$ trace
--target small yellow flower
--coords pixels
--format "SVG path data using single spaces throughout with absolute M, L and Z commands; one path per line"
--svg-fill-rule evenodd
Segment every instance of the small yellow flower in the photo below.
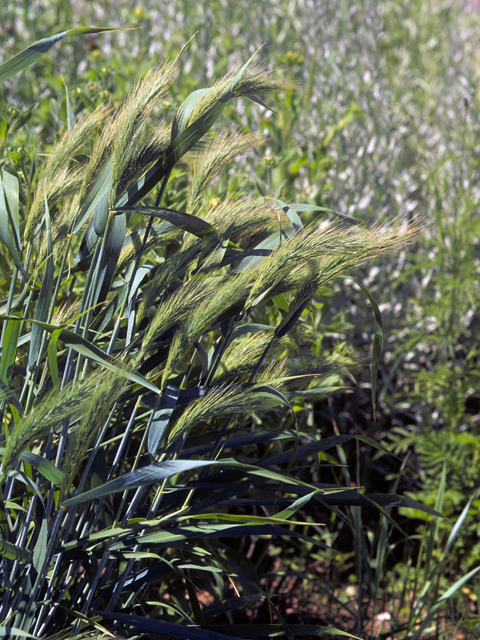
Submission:
M 134 12 L 135 17 L 138 19 L 142 19 L 144 16 L 144 11 L 142 7 L 137 7 Z
M 213 209 L 217 207 L 220 203 L 221 199 L 218 197 L 212 199 L 208 202 L 208 206 Z

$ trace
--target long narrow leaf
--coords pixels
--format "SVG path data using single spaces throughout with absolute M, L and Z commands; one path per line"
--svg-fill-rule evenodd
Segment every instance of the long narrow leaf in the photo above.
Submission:
M 71 348 L 78 353 L 94 361 L 119 375 L 145 387 L 156 394 L 160 390 L 152 383 L 140 374 L 117 365 L 100 349 L 86 339 L 70 330 L 43 322 L 31 320 L 32 324 L 37 324 L 42 328 L 52 334 L 60 330 L 58 337 L 66 346 Z M 21 319 L 14 316 L 0 314 L 0 319 L 21 321 Z
M 45 196 L 45 220 L 47 247 L 47 259 L 41 288 L 34 315 L 34 320 L 43 322 L 47 321 L 49 314 L 49 310 L 53 301 L 52 300 L 54 273 L 53 246 L 49 211 L 46 195 Z M 26 370 L 30 370 L 34 364 L 39 350 L 44 331 L 38 324 L 34 324 L 32 328 L 32 332 Z
M 23 451 L 20 455 L 20 459 L 38 470 L 47 479 L 57 486 L 61 485 L 64 479 L 64 473 L 56 467 L 48 460 L 41 456 L 32 452 Z
M 64 507 L 112 494 L 117 492 L 140 487 L 146 485 L 155 483 L 182 472 L 212 464 L 211 462 L 207 461 L 173 460 L 173 461 L 154 463 L 124 476 L 122 476 L 95 488 L 64 501 L 62 506 Z
M 359 282 L 355 280 L 354 281 L 359 287 L 369 300 L 373 310 L 375 323 L 374 328 L 374 334 L 372 352 L 371 377 L 372 399 L 372 406 L 373 416 L 375 416 L 376 400 L 376 390 L 377 378 L 380 360 L 383 348 L 383 340 L 384 338 L 381 313 L 375 299 L 369 289 Z
M 175 226 L 195 235 L 195 236 L 202 237 L 209 234 L 216 234 L 216 229 L 211 225 L 202 219 L 187 213 L 171 209 L 159 207 L 150 207 L 132 206 L 130 207 L 115 207 L 115 214 L 128 213 L 136 213 L 147 216 L 159 218 L 168 222 Z
M 152 417 L 147 432 L 147 444 L 149 453 L 153 456 L 156 454 L 159 443 L 168 425 L 178 400 L 180 393 L 180 389 L 176 387 L 167 386 L 160 400 L 158 409 L 152 413 Z
M 200 627 L 196 627 L 173 624 L 150 618 L 143 618 L 139 616 L 118 613 L 94 611 L 92 615 L 99 615 L 107 619 L 114 620 L 121 624 L 132 627 L 141 631 L 166 635 L 185 640 L 232 640 L 235 636 L 220 633 L 210 630 L 204 630 Z M 240 638 L 235 639 L 240 640 Z
M 106 32 L 116 30 L 113 28 L 107 28 L 81 27 L 71 29 L 40 40 L 31 45 L 7 61 L 0 65 L 0 82 L 4 81 L 31 65 L 46 53 L 58 42 L 66 36 L 73 35 L 83 35 Z

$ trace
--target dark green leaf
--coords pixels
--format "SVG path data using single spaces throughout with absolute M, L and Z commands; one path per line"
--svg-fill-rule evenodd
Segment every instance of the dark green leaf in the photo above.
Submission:
M 33 553 L 32 559 L 32 563 L 37 572 L 39 573 L 43 570 L 47 555 L 48 538 L 48 534 L 47 519 L 44 517 L 41 522 L 40 527 L 40 531 L 36 541 Z
M 289 205 L 280 200 L 274 198 L 270 198 L 275 202 L 281 207 L 290 220 L 292 224 L 295 231 L 299 230 L 303 230 L 303 224 L 297 213 L 295 209 L 295 205 Z
M 109 195 L 111 189 L 112 173 L 112 169 L 110 160 L 108 160 L 99 173 L 93 186 L 88 193 L 84 201 L 81 209 L 72 230 L 72 234 L 76 234 L 81 228 L 92 211 L 94 211 L 100 204 L 103 198 Z M 92 224 L 92 231 L 93 229 L 93 221 Z
M 2 176 L 6 202 L 8 206 L 9 217 L 17 250 L 20 251 L 21 243 L 20 235 L 19 212 L 19 183 L 17 177 L 3 170 L 2 171 Z
M 232 640 L 232 635 L 227 635 L 209 630 L 205 630 L 200 627 L 187 626 L 170 623 L 150 618 L 144 618 L 137 616 L 118 613 L 94 611 L 92 615 L 98 615 L 104 618 L 117 621 L 119 623 L 146 632 L 166 635 L 186 640 Z
M 376 387 L 379 364 L 383 348 L 383 339 L 384 339 L 381 313 L 377 304 L 370 290 L 359 282 L 355 280 L 354 281 L 360 288 L 367 297 L 371 304 L 374 314 L 375 323 L 372 353 L 371 376 L 372 399 L 373 415 L 375 417 L 376 399 Z
M 18 340 L 22 324 L 22 318 L 17 316 L 15 320 L 9 319 L 6 327 L 2 346 L 2 350 L 0 360 L 0 380 L 2 380 L 5 385 L 8 385 L 8 377 L 7 375 L 10 368 L 14 363 L 18 346 Z
M 182 229 L 199 237 L 203 237 L 210 234 L 216 234 L 216 229 L 211 225 L 202 219 L 184 212 L 160 207 L 156 207 L 126 206 L 127 207 L 115 207 L 115 214 L 120 214 L 125 212 L 141 214 L 162 219 L 177 227 Z
M 229 626 L 220 625 L 216 626 L 205 626 L 204 629 L 210 629 L 227 634 L 231 633 L 244 638 L 257 638 L 284 637 L 285 633 L 282 625 L 270 624 L 237 624 Z M 337 635 L 348 638 L 351 640 L 362 640 L 361 638 L 335 628 L 336 627 L 328 627 L 317 625 L 307 625 L 289 624 L 289 629 L 294 637 L 312 636 L 317 636 L 321 638 L 324 635 Z
M 13 225 L 12 222 L 12 217 L 8 200 L 6 194 L 3 180 L 0 180 L 0 238 L 4 243 L 13 259 L 18 269 L 27 280 L 28 278 L 21 264 L 16 242 L 12 230 Z

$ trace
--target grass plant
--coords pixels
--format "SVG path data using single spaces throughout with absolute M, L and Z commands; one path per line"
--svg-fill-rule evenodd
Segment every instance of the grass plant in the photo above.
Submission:
M 2 252 L 8 290 L 2 306 L 2 347 L 0 363 L 2 397 L 1 530 L 1 620 L 11 636 L 60 637 L 127 628 L 177 637 L 214 638 L 249 634 L 232 614 L 252 600 L 266 600 L 276 624 L 255 626 L 255 635 L 293 634 L 250 565 L 240 566 L 229 539 L 267 535 L 292 537 L 322 547 L 323 541 L 296 530 L 294 514 L 312 499 L 328 504 L 420 505 L 396 496 L 375 496 L 374 501 L 344 486 L 302 482 L 294 471 L 301 461 L 348 441 L 352 435 L 322 439 L 295 414 L 293 399 L 331 394 L 331 379 L 342 363 L 330 354 L 300 352 L 285 339 L 317 292 L 336 277 L 412 239 L 412 228 L 397 226 L 370 228 L 337 221 L 321 221 L 304 228 L 298 212 L 310 208 L 267 198 L 228 197 L 222 202 L 204 197 L 208 184 L 234 157 L 256 142 L 250 134 L 210 131 L 231 99 L 245 97 L 263 104 L 264 97 L 283 86 L 278 78 L 252 59 L 207 89 L 196 90 L 182 103 L 171 124 L 152 125 L 151 115 L 173 79 L 177 60 L 141 77 L 122 106 L 104 105 L 75 117 L 67 99 L 66 126 L 37 170 L 31 156 L 30 172 L 2 169 L 0 208 Z M 191 176 L 183 196 L 188 212 L 163 205 L 170 178 L 180 161 Z M 0 68 L 5 81 L 60 38 L 54 36 L 25 50 Z M 251 457 L 249 449 L 262 443 L 267 455 Z M 202 607 L 198 595 L 204 588 L 213 602 Z M 316 626 L 309 631 L 315 634 L 332 631 Z
M 75 0 L 32 3 L 5 2 L 0 8 L 3 61 L 30 42 L 79 23 L 142 29 L 67 39 L 1 86 L 0 158 L 6 201 L 15 214 L 15 177 L 18 183 L 19 237 L 11 223 L 0 256 L 2 312 L 51 324 L 50 333 L 38 323 L 30 349 L 27 324 L 4 320 L 3 340 L 13 347 L 0 361 L 7 419 L 40 410 L 40 403 L 62 388 L 65 368 L 77 384 L 100 366 L 101 352 L 93 365 L 91 345 L 96 345 L 118 366 L 125 362 L 129 376 L 139 373 L 154 383 L 183 389 L 247 381 L 266 351 L 254 381 L 276 365 L 274 379 L 315 370 L 320 377 L 301 378 L 297 386 L 272 385 L 291 403 L 297 422 L 286 405 L 261 413 L 253 398 L 250 424 L 261 438 L 231 449 L 232 457 L 254 463 L 292 446 L 297 423 L 300 443 L 335 433 L 349 438 L 335 449 L 350 466 L 350 482 L 330 450 L 306 459 L 310 474 L 296 461 L 289 472 L 306 483 L 357 484 L 371 494 L 389 488 L 443 511 L 457 527 L 414 508 L 401 510 L 400 526 L 409 534 L 411 543 L 389 521 L 389 503 L 380 519 L 368 509 L 325 512 L 317 496 L 295 513 L 296 520 L 327 523 L 314 535 L 346 552 L 335 556 L 292 538 L 275 544 L 259 537 L 243 537 L 234 547 L 252 555 L 266 603 L 276 585 L 290 595 L 310 593 L 305 612 L 317 590 L 331 594 L 317 606 L 333 623 L 364 637 L 400 637 L 416 634 L 415 621 L 435 612 L 421 633 L 451 638 L 456 632 L 478 637 L 478 579 L 470 573 L 478 565 L 478 388 L 476 376 L 478 189 L 477 15 L 463 2 L 316 3 L 275 0 L 268 15 L 255 0 L 234 4 L 221 0 L 205 8 L 175 0 L 160 12 L 155 2 L 82 3 Z M 208 353 L 224 325 L 203 323 L 192 311 L 198 307 L 214 322 L 216 306 L 230 290 L 216 279 L 238 268 L 234 251 L 259 251 L 248 258 L 255 269 L 295 214 L 282 203 L 311 203 L 315 208 L 294 207 L 306 227 L 326 207 L 365 221 L 422 218 L 422 234 L 404 248 L 356 269 L 356 277 L 380 303 L 386 355 L 380 360 L 376 422 L 372 420 L 370 374 L 353 365 L 351 358 L 370 355 L 375 327 L 363 292 L 347 280 L 324 283 L 287 333 L 268 346 L 294 301 L 292 290 L 315 273 L 307 264 L 291 273 L 279 254 L 279 274 L 264 271 L 257 287 L 277 287 L 276 276 L 292 289 L 265 297 L 238 324 L 262 324 L 254 331 L 238 328 L 220 349 L 204 386 L 194 372 L 206 358 L 200 351 L 192 365 L 192 338 Z M 171 144 L 175 109 L 196 89 L 242 65 L 263 42 L 262 54 L 294 87 L 264 97 L 275 114 L 245 99 L 227 103 L 215 128 L 174 165 L 158 206 L 192 214 L 215 227 L 218 238 L 199 237 L 178 226 L 166 229 L 150 214 L 131 213 L 118 260 L 111 242 L 113 279 L 84 300 L 84 290 L 93 283 L 92 263 L 103 259 L 96 230 L 109 223 L 108 213 Z M 117 141 L 118 125 L 133 132 L 131 116 L 114 108 L 128 95 L 142 97 L 135 85 L 142 73 L 154 83 L 151 67 L 173 58 L 194 32 L 199 32 L 178 60 L 180 68 L 145 120 L 130 140 Z M 97 179 L 108 181 L 106 158 L 116 158 L 110 186 L 111 201 L 96 210 L 96 225 L 70 230 Z M 219 426 L 203 403 L 188 419 L 199 420 L 186 436 L 202 453 L 196 458 L 215 457 L 222 447 L 201 441 L 203 432 Z M 87 464 L 97 436 L 85 425 L 59 455 L 66 470 L 76 455 Z M 138 450 L 144 434 L 140 414 L 148 420 L 156 405 L 139 404 L 124 449 Z M 358 433 L 391 443 L 401 463 L 350 437 Z M 138 393 L 139 378 L 112 378 L 112 397 Z M 170 576 L 164 589 L 175 592 L 180 611 L 191 610 L 184 582 Z M 359 383 L 352 394 L 340 395 L 346 377 L 337 372 L 345 361 Z M 207 605 L 212 582 L 194 572 L 200 606 Z M 175 351 L 165 344 L 158 355 L 148 351 L 168 324 Z M 255 619 L 240 589 L 246 607 L 230 614 L 229 620 Z M 342 578 L 319 582 L 313 562 Z M 41 442 L 48 428 L 49 413 L 40 413 L 48 426 L 30 421 Z M 159 186 L 144 195 L 141 206 L 155 207 Z M 182 410 L 174 389 L 170 395 L 174 424 Z M 78 485 L 78 471 L 62 481 L 63 492 Z M 106 447 L 106 467 L 121 435 L 115 435 Z M 44 194 L 48 204 L 53 262 L 50 257 Z M 268 606 L 256 605 L 257 619 L 269 620 Z M 237 307 L 253 299 L 246 273 L 246 290 Z M 101 387 L 97 380 L 83 390 L 94 398 Z M 30 263 L 20 248 L 33 238 Z M 263 429 L 283 433 L 261 443 Z M 23 446 L 21 439 L 12 441 L 12 460 Z M 138 294 L 123 293 L 132 276 Z M 88 341 L 85 352 L 68 330 Z M 86 471 L 85 488 L 100 480 Z M 312 249 L 310 235 L 295 250 Z M 222 287 L 208 295 L 213 276 Z M 123 424 L 114 413 L 102 423 Z M 228 396 L 229 407 L 235 408 L 239 396 Z M 279 369 L 279 357 L 295 368 Z M 236 223 L 230 236 L 226 218 Z M 225 552 L 233 564 L 233 544 Z M 445 487 L 439 484 L 446 461 Z M 358 563 L 349 564 L 355 547 Z M 128 407 L 122 421 L 131 424 Z M 444 568 L 428 579 L 434 566 Z

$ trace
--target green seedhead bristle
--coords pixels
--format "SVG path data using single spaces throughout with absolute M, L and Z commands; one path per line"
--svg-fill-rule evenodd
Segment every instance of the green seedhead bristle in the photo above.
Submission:
M 120 253 L 116 268 L 117 274 L 120 274 L 130 262 L 135 261 L 140 249 L 143 245 L 145 234 L 145 229 L 141 229 L 133 231 L 128 228 L 125 242 Z M 183 234 L 182 230 L 165 223 L 163 224 L 153 225 L 150 231 L 145 247 L 145 253 L 150 249 L 160 249 L 170 243 L 179 242 Z
M 64 326 L 68 324 L 74 318 L 78 315 L 80 308 L 81 303 L 79 297 L 71 297 L 62 305 L 57 307 L 52 317 L 51 321 L 53 325 Z
M 244 249 L 250 249 L 254 247 L 266 237 L 278 229 L 278 211 L 262 198 L 247 199 L 240 198 L 232 200 L 227 200 L 214 206 L 207 206 L 202 216 L 222 233 L 226 230 L 231 223 L 235 224 L 230 241 Z
M 125 378 L 109 373 L 106 378 L 98 379 L 98 386 L 93 393 L 78 425 L 69 433 L 67 441 L 62 469 L 65 475 L 63 488 L 64 492 L 68 490 L 94 438 L 105 425 L 117 399 L 126 385 Z
M 244 71 L 242 76 L 232 92 L 231 98 L 238 98 L 244 96 L 265 96 L 286 86 L 285 82 L 279 78 L 272 72 L 267 71 L 264 65 L 252 65 Z M 237 76 L 238 72 L 232 72 L 216 82 L 212 90 L 204 95 L 195 106 L 190 116 L 188 123 L 192 123 L 203 114 L 214 104 L 218 101 Z
M 248 334 L 233 341 L 226 350 L 215 374 L 212 381 L 213 384 L 220 384 L 222 380 L 231 379 L 237 379 L 252 372 L 267 346 L 274 339 L 273 329 L 270 331 L 261 331 Z M 275 357 L 275 353 L 272 349 L 265 364 Z M 275 346 L 280 347 L 281 343 L 286 344 L 287 341 L 278 340 Z
M 120 163 L 117 169 L 121 172 L 118 179 L 115 194 L 111 199 L 114 201 L 130 189 L 151 167 L 163 154 L 170 142 L 170 128 L 162 122 L 155 126 L 154 132 L 145 124 L 139 133 L 135 144 L 128 148 L 128 152 L 123 156 L 120 155 Z
M 91 397 L 92 392 L 102 378 L 98 374 L 89 376 L 79 383 L 72 383 L 63 390 L 51 393 L 35 406 L 31 413 L 22 420 L 15 428 L 7 440 L 2 460 L 1 472 L 3 476 L 16 464 L 18 457 L 23 451 L 31 449 L 34 443 L 44 440 L 51 434 L 53 429 L 60 425 L 65 418 L 80 417 Z
M 171 429 L 168 439 L 172 441 L 177 437 L 198 423 L 230 415 L 248 415 L 265 407 L 264 399 L 256 395 L 252 389 L 246 389 L 240 385 L 231 385 L 227 390 L 220 388 L 214 388 L 200 399 L 190 403 Z
M 270 385 L 281 391 L 285 391 L 291 387 L 306 386 L 313 378 L 325 375 L 330 373 L 334 370 L 338 372 L 341 368 L 342 364 L 338 358 L 334 359 L 328 354 L 314 357 L 310 355 L 285 358 L 278 360 L 272 358 L 269 364 L 262 369 L 258 374 L 255 379 L 258 384 L 265 384 Z
M 55 220 L 56 205 L 63 199 L 79 191 L 85 178 L 87 169 L 85 164 L 75 167 L 72 162 L 82 149 L 90 144 L 98 129 L 108 116 L 110 112 L 109 106 L 101 106 L 80 119 L 76 126 L 66 132 L 54 146 L 40 172 L 34 199 L 26 222 L 25 235 L 27 239 L 31 238 L 44 213 L 46 193 L 52 224 Z
M 268 257 L 259 266 L 259 275 L 255 282 L 250 295 L 250 300 L 254 300 L 260 292 L 271 289 L 273 296 L 293 289 L 306 288 L 312 294 L 318 287 L 329 282 L 338 276 L 352 269 L 360 267 L 363 263 L 389 251 L 393 251 L 413 238 L 417 232 L 411 228 L 403 229 L 393 228 L 389 230 L 383 229 L 381 235 L 377 229 L 352 229 L 346 230 L 335 223 L 326 228 L 311 227 L 293 234 L 287 239 Z
M 233 277 L 209 279 L 203 282 L 209 289 L 209 294 L 197 307 L 192 310 L 179 327 L 171 346 L 163 380 L 167 380 L 170 372 L 176 360 L 182 357 L 191 346 L 206 332 L 210 331 L 214 325 L 228 310 L 247 297 L 252 275 L 248 272 Z
M 165 296 L 171 295 L 170 290 L 175 291 L 181 284 L 181 279 L 185 274 L 191 263 L 197 256 L 197 248 L 194 246 L 187 251 L 183 251 L 174 255 L 174 256 L 162 264 L 155 277 L 146 289 L 138 313 L 139 320 L 143 318 L 152 305 L 156 304 L 156 300 L 160 295 L 164 300 L 168 300 Z M 195 284 L 192 282 L 192 290 L 196 290 Z M 158 327 L 164 325 L 159 321 Z M 187 292 L 187 299 L 189 295 Z
M 221 170 L 237 156 L 243 154 L 260 145 L 261 139 L 255 134 L 234 136 L 229 130 L 216 137 L 193 164 L 193 175 L 189 190 L 189 196 L 186 210 L 195 215 L 197 215 L 202 206 L 205 191 L 210 182 L 219 174 Z
M 147 348 L 158 334 L 163 332 L 174 326 L 183 320 L 188 315 L 194 313 L 204 301 L 207 298 L 213 294 L 212 289 L 205 286 L 206 278 L 199 281 L 190 282 L 178 288 L 174 293 L 167 297 L 162 298 L 157 311 L 152 319 L 144 339 L 144 345 Z
M 165 126 L 155 134 L 155 145 L 146 145 L 146 138 L 145 125 L 154 108 L 165 94 L 171 84 L 174 65 L 167 65 L 161 69 L 149 71 L 146 75 L 134 88 L 125 103 L 115 116 L 111 124 L 113 146 L 111 159 L 113 191 L 111 195 L 110 205 L 114 206 L 116 200 L 131 183 L 145 171 L 145 167 L 155 161 L 167 144 L 167 130 Z M 139 163 L 143 150 L 145 155 Z

